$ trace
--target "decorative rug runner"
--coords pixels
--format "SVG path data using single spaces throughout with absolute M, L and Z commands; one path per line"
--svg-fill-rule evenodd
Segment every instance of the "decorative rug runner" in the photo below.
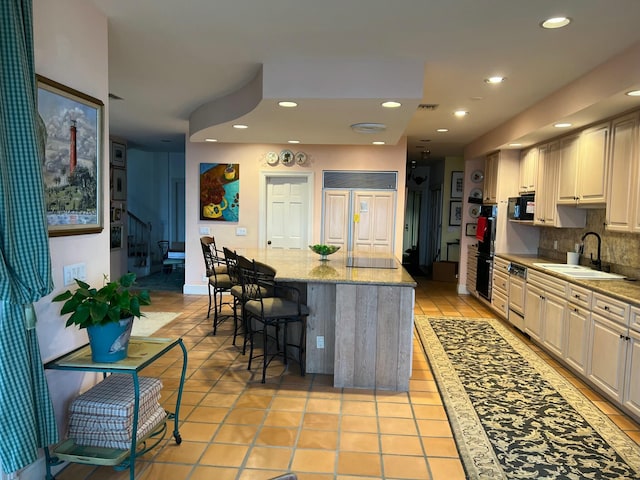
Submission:
M 180 313 L 172 312 L 143 312 L 145 316 L 141 318 L 134 319 L 131 335 L 137 336 L 148 337 L 180 315 Z
M 468 478 L 477 479 L 640 479 L 640 447 L 623 432 L 587 398 L 496 319 L 438 318 L 416 315 L 415 325 L 440 390 Z

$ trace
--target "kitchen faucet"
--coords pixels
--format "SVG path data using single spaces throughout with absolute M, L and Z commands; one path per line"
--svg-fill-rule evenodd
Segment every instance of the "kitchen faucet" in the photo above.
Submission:
M 599 234 L 593 231 L 589 231 L 584 234 L 581 239 L 582 243 L 580 249 L 582 254 L 584 250 L 584 241 L 587 236 L 592 235 L 596 236 L 597 242 L 597 259 L 593 261 L 593 253 L 590 254 L 591 262 L 597 270 L 602 270 L 601 253 L 601 238 Z

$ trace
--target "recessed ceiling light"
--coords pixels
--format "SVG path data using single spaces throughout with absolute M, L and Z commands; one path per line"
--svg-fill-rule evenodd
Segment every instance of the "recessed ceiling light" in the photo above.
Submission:
M 634 90 L 626 93 L 627 96 L 640 96 L 640 90 Z
M 280 101 L 278 104 L 279 106 L 287 108 L 293 108 L 298 106 L 299 105 L 295 102 L 291 101 Z
M 219 140 L 212 138 L 207 138 L 206 137 L 205 142 L 216 142 Z
M 247 129 L 248 127 L 247 125 L 241 124 L 237 124 L 233 125 L 233 128 L 240 129 Z
M 375 141 L 371 143 L 374 145 L 385 145 L 385 142 L 383 141 Z
M 456 110 L 453 114 L 458 117 L 462 117 L 467 116 L 469 112 L 465 110 Z
M 572 126 L 572 124 L 568 122 L 560 122 L 553 125 L 553 126 L 557 128 L 567 128 Z
M 520 143 L 510 143 L 509 146 L 514 147 L 519 147 L 523 145 Z
M 506 79 L 505 77 L 499 76 L 493 76 L 486 78 L 484 81 L 489 84 L 498 84 L 503 83 Z
M 400 103 L 396 101 L 385 101 L 387 102 L 383 102 L 381 105 L 386 108 L 397 108 L 401 106 L 401 103 Z
M 449 131 L 449 129 L 445 128 L 438 128 L 436 131 L 440 133 L 445 133 Z
M 561 28 L 567 25 L 571 22 L 571 19 L 567 17 L 552 17 L 541 22 L 540 27 L 547 29 L 554 29 Z
M 288 140 L 288 143 L 291 144 L 298 144 L 301 142 L 298 140 Z

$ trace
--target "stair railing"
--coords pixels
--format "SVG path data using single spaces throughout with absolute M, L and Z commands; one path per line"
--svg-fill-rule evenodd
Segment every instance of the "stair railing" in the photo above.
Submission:
M 151 231 L 152 227 L 151 222 L 146 222 L 128 210 L 128 257 L 135 257 L 135 261 L 134 265 L 137 267 L 144 267 L 150 264 L 150 257 Z

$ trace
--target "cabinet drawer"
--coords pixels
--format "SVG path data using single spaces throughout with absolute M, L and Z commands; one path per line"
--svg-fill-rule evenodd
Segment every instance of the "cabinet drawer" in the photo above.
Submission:
M 579 306 L 589 309 L 591 307 L 592 297 L 592 290 L 587 289 L 568 282 L 566 290 L 566 297 L 568 301 Z
M 532 269 L 528 269 L 527 274 L 527 285 L 532 284 L 542 289 L 547 293 L 565 297 L 565 293 L 567 285 L 567 282 L 558 278 L 554 277 L 550 275 L 544 274 Z
M 508 304 L 506 295 L 505 295 L 498 291 L 493 290 L 492 294 L 491 303 L 493 308 L 502 316 L 507 319 L 508 309 Z
M 630 305 L 626 303 L 601 294 L 593 292 L 592 308 L 593 313 L 597 313 L 609 320 L 614 321 L 625 326 L 629 326 L 629 319 Z
M 494 270 L 493 277 L 493 287 L 494 291 L 497 291 L 506 297 L 508 289 L 508 276 L 498 271 Z
M 508 275 L 508 267 L 509 269 L 510 262 L 502 258 L 498 257 L 494 257 L 494 262 L 493 269 L 494 267 L 494 272 L 499 272 L 505 274 L 503 275 Z

